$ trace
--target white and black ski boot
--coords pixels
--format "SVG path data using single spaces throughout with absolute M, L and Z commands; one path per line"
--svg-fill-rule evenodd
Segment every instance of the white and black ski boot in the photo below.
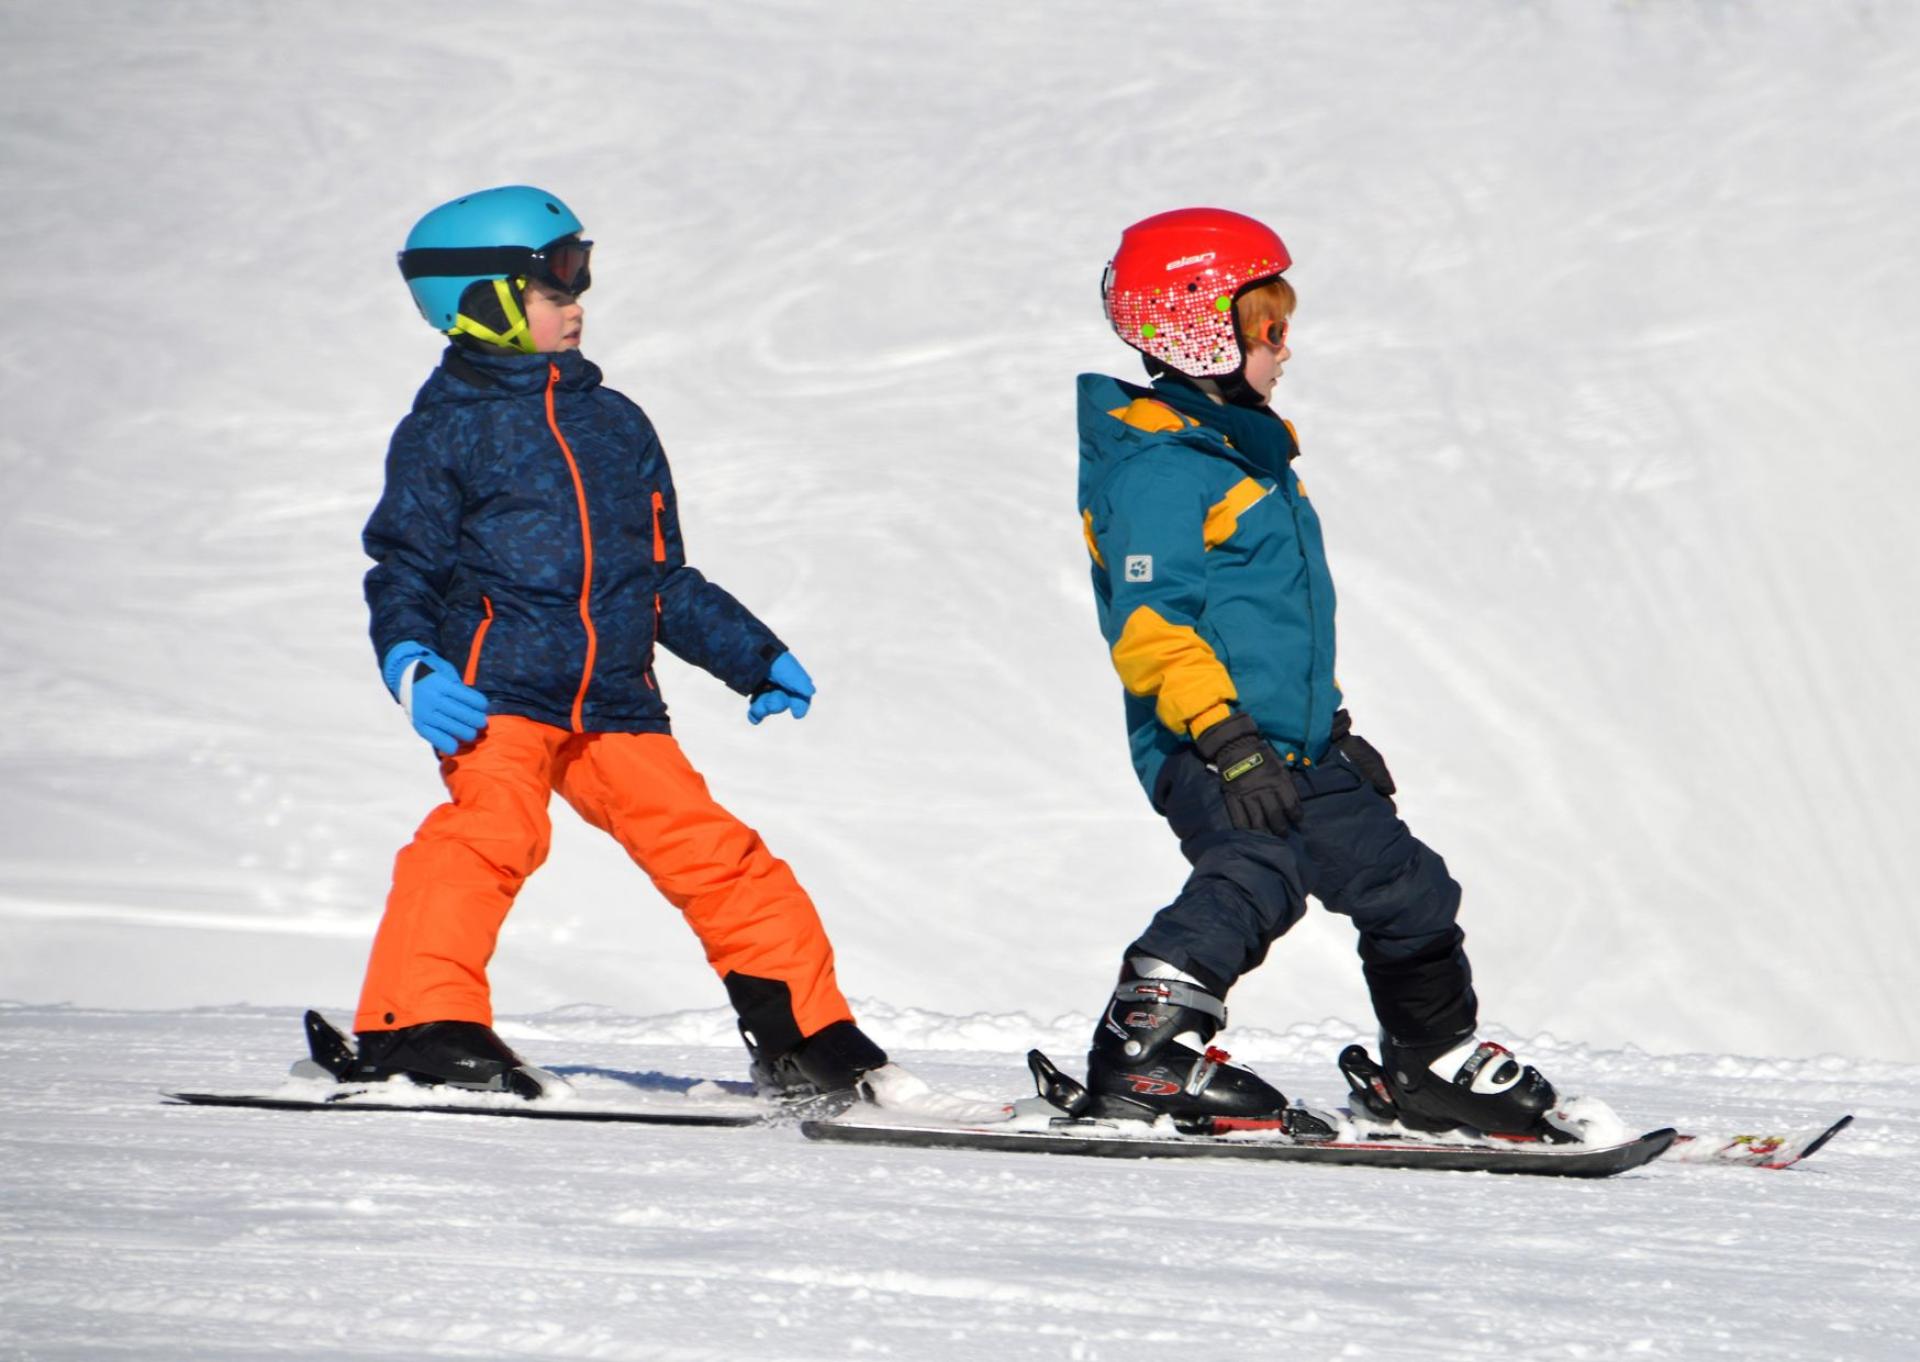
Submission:
M 1560 1140 L 1571 1136 L 1547 1119 L 1558 1101 L 1554 1086 L 1533 1066 L 1523 1064 L 1505 1046 L 1473 1037 L 1421 1047 L 1402 1046 L 1383 1034 L 1381 1040 L 1382 1062 L 1377 1072 L 1394 1117 L 1409 1128 L 1433 1131 L 1468 1128 L 1488 1134 Z M 1349 1069 L 1343 1054 L 1342 1069 Z
M 1286 1123 L 1289 1108 L 1282 1092 L 1248 1069 L 1231 1063 L 1229 1054 L 1207 1043 L 1226 1025 L 1226 1004 L 1191 975 L 1161 960 L 1141 956 L 1128 958 L 1110 1004 L 1095 1033 L 1089 1053 L 1086 1116 L 1152 1121 L 1165 1115 L 1181 1128 L 1202 1133 L 1228 1128 L 1220 1123 L 1244 1120 Z
M 360 1032 L 351 1062 L 339 1076 L 341 1082 L 378 1082 L 401 1076 L 419 1084 L 485 1092 L 509 1092 L 525 1098 L 539 1097 L 567 1087 L 564 1080 L 528 1064 L 500 1039 L 490 1027 L 473 1021 L 430 1021 L 390 1031 Z
M 743 1023 L 740 1031 L 750 1056 L 750 1074 L 760 1097 L 787 1106 L 823 1113 L 843 1110 L 860 1099 L 863 1076 L 888 1064 L 887 1054 L 849 1019 L 833 1023 L 781 1054 L 766 1053 Z

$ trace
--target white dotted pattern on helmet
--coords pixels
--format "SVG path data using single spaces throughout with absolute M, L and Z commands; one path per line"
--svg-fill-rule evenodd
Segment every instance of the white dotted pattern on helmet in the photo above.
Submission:
M 1192 377 L 1222 377 L 1238 372 L 1243 358 L 1235 327 L 1232 303 L 1237 292 L 1249 282 L 1279 275 L 1281 268 L 1270 257 L 1254 261 L 1226 265 L 1216 261 L 1206 268 L 1181 273 L 1164 288 L 1112 290 L 1107 297 L 1108 319 L 1124 341 L 1171 368 Z

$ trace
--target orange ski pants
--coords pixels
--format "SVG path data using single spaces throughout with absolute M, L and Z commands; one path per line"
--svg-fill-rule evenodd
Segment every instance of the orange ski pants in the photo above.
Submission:
M 434 809 L 396 859 L 392 890 L 375 940 L 355 1022 L 356 1031 L 387 1030 L 432 1020 L 493 1021 L 486 971 L 500 928 L 523 882 L 545 861 L 550 841 L 549 800 L 556 789 L 589 823 L 610 833 L 686 918 L 731 994 L 740 975 L 760 989 L 786 987 L 800 1037 L 852 1016 L 836 982 L 832 949 L 814 905 L 785 863 L 771 854 L 757 834 L 716 803 L 674 739 L 666 734 L 576 733 L 518 716 L 493 716 L 479 741 L 441 763 L 450 801 Z

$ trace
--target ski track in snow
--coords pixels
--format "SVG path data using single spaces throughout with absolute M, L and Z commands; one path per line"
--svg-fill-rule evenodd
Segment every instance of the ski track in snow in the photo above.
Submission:
M 339 1357 L 694 1359 L 1127 1359 L 1147 1350 L 1432 1362 L 1432 1358 L 1904 1360 L 1920 1351 L 1920 1066 L 1594 1051 L 1539 1038 L 1534 1050 L 1560 1079 L 1604 1096 L 1630 1124 L 1723 1132 L 1816 1124 L 1853 1109 L 1856 1127 L 1788 1173 L 1661 1165 L 1596 1183 L 1446 1173 L 1149 1163 L 811 1145 L 791 1129 L 686 1130 L 379 1115 L 312 1115 L 168 1107 L 158 1090 L 270 1088 L 300 1045 L 297 1012 L 262 1008 L 153 1013 L 15 1006 L 0 1010 L 0 1357 L 13 1359 Z M 500 1024 L 536 1063 L 735 1079 L 744 1067 L 724 1009 L 652 1018 L 573 1008 Z M 875 1029 L 917 1073 L 956 1091 L 1006 1097 L 1026 1089 L 1019 1054 L 1037 1035 L 1070 1060 L 1089 1022 L 875 1011 Z M 1333 1023 L 1244 1037 L 1263 1068 L 1291 1093 L 1332 1103 L 1341 1089 L 1331 1056 L 1354 1035 Z

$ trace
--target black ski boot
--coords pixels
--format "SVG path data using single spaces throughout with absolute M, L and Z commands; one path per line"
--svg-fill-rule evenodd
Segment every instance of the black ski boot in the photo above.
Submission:
M 378 1082 L 401 1076 L 420 1084 L 489 1092 L 510 1092 L 526 1098 L 538 1097 L 556 1087 L 565 1087 L 565 1081 L 527 1064 L 486 1025 L 468 1021 L 431 1021 L 393 1030 L 358 1033 L 354 1060 L 340 1077 L 343 1082 Z
M 889 1063 L 885 1052 L 849 1019 L 833 1023 L 786 1052 L 766 1054 L 743 1023 L 740 1029 L 750 1057 L 750 1075 L 760 1096 L 783 1105 L 824 1112 L 843 1110 L 859 1099 L 862 1076 Z
M 1442 1130 L 1466 1127 L 1490 1134 L 1556 1139 L 1568 1137 L 1546 1119 L 1558 1102 L 1554 1088 L 1535 1067 L 1524 1065 L 1503 1045 L 1474 1038 L 1419 1047 L 1402 1047 L 1383 1034 L 1381 1074 L 1399 1121 L 1413 1129 Z
M 1096 1029 L 1088 1059 L 1089 1116 L 1151 1121 L 1165 1115 L 1183 1128 L 1199 1132 L 1228 1128 L 1217 1123 L 1236 1120 L 1287 1121 L 1287 1101 L 1281 1092 L 1246 1068 L 1229 1063 L 1230 1056 L 1207 1042 L 1226 1025 L 1226 1006 L 1194 977 L 1156 958 L 1129 957 L 1104 1018 Z

